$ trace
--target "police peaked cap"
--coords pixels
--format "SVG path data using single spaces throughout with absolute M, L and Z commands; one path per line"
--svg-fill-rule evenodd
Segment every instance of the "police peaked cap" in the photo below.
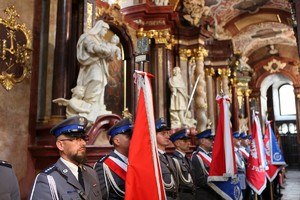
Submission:
M 170 129 L 167 125 L 164 118 L 162 117 L 158 119 L 155 121 L 156 132 L 162 132 L 160 131 L 170 130 Z
M 126 134 L 130 135 L 132 134 L 133 126 L 131 120 L 129 118 L 125 118 L 121 120 L 112 126 L 108 131 L 109 132 L 107 132 L 111 139 L 115 136 L 119 134 Z
M 241 134 L 237 131 L 236 131 L 232 133 L 232 136 L 237 139 L 239 139 Z
M 240 138 L 243 139 L 248 139 L 247 133 L 246 132 L 242 132 L 240 135 Z
M 176 132 L 170 136 L 170 140 L 173 142 L 175 142 L 177 140 L 183 140 L 190 139 L 190 136 L 187 135 L 187 129 L 183 128 L 185 129 L 182 129 Z
M 207 129 L 197 134 L 196 135 L 197 139 L 206 138 L 212 138 L 215 136 L 213 135 L 212 134 L 212 130 L 211 129 Z
M 64 120 L 55 126 L 50 130 L 50 133 L 54 135 L 56 138 L 61 135 L 63 134 L 75 137 L 80 137 L 84 136 L 86 131 L 85 129 L 88 123 L 88 121 L 85 117 L 77 116 L 73 116 L 75 117 L 71 117 Z

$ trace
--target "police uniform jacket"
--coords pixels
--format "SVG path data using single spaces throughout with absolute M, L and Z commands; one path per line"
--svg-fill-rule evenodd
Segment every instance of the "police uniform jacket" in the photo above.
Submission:
M 20 200 L 20 195 L 18 181 L 12 169 L 12 166 L 8 163 L 5 161 L 1 161 L 0 159 L 0 177 L 1 175 L 0 184 L 0 199 L 7 200 Z
M 109 169 L 110 172 L 112 176 L 110 176 L 104 171 L 103 166 L 103 162 L 110 156 L 111 156 L 126 164 L 127 165 L 114 151 L 111 151 L 110 154 L 97 161 L 94 167 L 98 175 L 101 187 L 101 189 L 102 195 L 104 200 L 120 200 L 124 199 L 125 195 L 125 183 L 123 179 L 116 174 L 113 170 Z
M 54 200 L 58 199 L 61 200 L 80 200 L 84 199 L 93 200 L 97 200 L 102 199 L 98 176 L 96 173 L 91 167 L 84 165 L 82 171 L 84 181 L 85 191 L 82 187 L 79 182 L 67 166 L 59 159 L 54 165 L 49 168 L 38 174 L 36 178 L 31 192 L 28 199 L 33 200 Z
M 234 147 L 235 154 L 237 167 L 237 174 L 239 178 L 240 184 L 240 186 L 242 190 L 246 189 L 246 166 L 245 161 L 241 153 L 240 153 L 238 148 Z
M 192 164 L 190 159 L 189 159 L 181 153 L 179 151 L 175 150 L 172 157 L 175 163 L 176 168 L 178 176 L 179 182 L 179 188 L 178 190 L 180 199 L 187 199 L 191 200 L 194 199 L 194 193 L 195 187 L 193 181 L 194 175 L 193 177 Z
M 205 199 L 215 200 L 216 199 L 223 199 L 207 184 L 207 180 L 209 171 L 209 166 L 204 162 L 203 161 L 204 167 L 204 169 L 201 164 L 198 155 L 197 157 L 198 152 L 202 152 L 211 157 L 211 155 L 209 154 L 200 147 L 198 147 L 196 151 L 193 152 L 192 159 L 193 169 L 195 177 L 196 195 L 196 199 L 203 199 L 205 196 Z
M 171 157 L 170 157 L 165 153 L 166 154 L 162 154 L 160 151 L 159 153 L 159 157 L 161 169 L 162 177 L 166 195 L 167 196 L 167 200 L 179 199 L 178 194 L 178 178 L 174 162 Z

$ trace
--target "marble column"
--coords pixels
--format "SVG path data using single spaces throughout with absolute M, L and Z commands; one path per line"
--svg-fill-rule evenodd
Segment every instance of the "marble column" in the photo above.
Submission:
M 222 68 L 224 69 L 218 69 L 218 73 L 221 77 L 221 88 L 224 95 L 226 95 L 230 96 L 229 91 L 229 81 L 228 77 L 230 74 L 230 69 Z
M 71 28 L 72 12 L 72 0 L 58 0 L 57 3 L 57 22 L 56 37 L 54 57 L 53 81 L 52 92 L 52 99 L 60 98 L 61 97 L 66 98 L 66 91 L 70 89 L 68 85 L 67 73 L 69 68 L 74 67 L 69 65 L 68 58 L 70 43 Z M 59 105 L 52 102 L 52 107 L 51 111 L 52 117 L 64 117 L 65 113 L 65 107 Z
M 245 111 L 245 115 L 246 113 L 245 117 L 248 117 L 248 134 L 251 133 L 252 133 L 251 120 L 250 121 L 251 117 L 250 104 L 250 99 L 249 97 L 252 91 L 251 89 L 245 89 L 244 92 L 244 97 Z
M 206 82 L 207 86 L 206 87 L 208 92 L 207 99 L 207 104 L 208 120 L 210 120 L 211 124 L 211 128 L 213 131 L 215 130 L 217 121 L 216 122 L 215 115 L 215 108 L 216 102 L 215 97 L 216 99 L 215 93 L 213 87 L 213 78 L 212 78 L 215 74 L 215 70 L 212 68 L 206 68 L 205 70 L 206 78 Z
M 206 85 L 205 79 L 204 62 L 204 57 L 207 56 L 207 51 L 200 47 L 198 49 L 194 49 L 196 62 L 195 74 L 195 78 L 199 77 L 199 81 L 196 87 L 195 94 L 194 93 L 195 109 L 195 115 L 197 122 L 197 131 L 202 131 L 206 129 L 207 125 L 207 106 Z
M 232 115 L 232 131 L 238 131 L 239 129 L 239 116 L 238 118 L 239 112 L 238 99 L 238 95 L 237 83 L 235 78 L 233 78 L 231 82 L 231 93 L 232 111 L 231 109 Z

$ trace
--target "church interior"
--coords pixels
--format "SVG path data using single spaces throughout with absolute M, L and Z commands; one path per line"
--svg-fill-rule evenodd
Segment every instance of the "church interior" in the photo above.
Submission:
M 216 101 L 217 95 L 227 95 L 230 99 L 230 106 L 232 131 L 242 130 L 251 135 L 252 117 L 254 112 L 258 112 L 263 131 L 267 120 L 272 121 L 272 127 L 278 139 L 289 169 L 300 169 L 300 127 L 299 121 L 300 117 L 300 77 L 299 44 L 300 32 L 297 31 L 300 21 L 300 3 L 296 0 L 42 0 L 12 0 L 0 1 L 0 61 L 1 65 L 0 86 L 1 111 L 0 120 L 1 133 L 0 148 L 0 160 L 5 160 L 12 164 L 19 181 L 22 199 L 26 199 L 36 174 L 57 160 L 58 154 L 54 138 L 49 132 L 52 127 L 70 115 L 68 108 L 69 103 L 74 94 L 74 88 L 78 82 L 81 66 L 78 60 L 78 41 L 81 35 L 88 32 L 100 19 L 110 26 L 104 39 L 110 42 L 115 34 L 120 40 L 117 45 L 121 57 L 109 60 L 106 64 L 107 82 L 103 87 L 104 93 L 103 112 L 97 113 L 91 117 L 87 145 L 88 162 L 91 166 L 101 157 L 111 150 L 106 131 L 117 121 L 124 117 L 135 119 L 138 95 L 133 76 L 135 70 L 145 71 L 155 76 L 151 80 L 152 86 L 155 118 L 164 117 L 171 128 L 172 133 L 183 127 L 188 128 L 191 136 L 209 127 L 215 132 L 218 120 L 218 107 Z M 181 73 L 183 84 L 179 84 L 186 92 L 187 99 L 184 104 L 183 117 L 176 111 L 172 111 L 172 87 L 171 80 L 177 73 Z M 191 152 L 195 146 L 192 141 Z

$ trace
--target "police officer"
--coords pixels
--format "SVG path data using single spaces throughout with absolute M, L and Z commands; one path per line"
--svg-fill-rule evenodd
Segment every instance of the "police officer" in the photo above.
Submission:
M 189 150 L 190 142 L 190 136 L 187 135 L 187 129 L 184 128 L 176 132 L 170 136 L 170 139 L 173 143 L 175 147 L 175 150 L 173 154 L 173 158 L 179 179 L 179 186 L 178 190 L 179 194 L 179 198 L 183 200 L 191 200 L 195 199 L 195 189 L 193 181 L 192 166 L 191 160 L 186 156 L 186 152 Z
M 32 190 L 28 198 L 31 200 L 48 200 L 81 199 L 96 200 L 102 199 L 98 176 L 96 172 L 89 166 L 84 164 L 86 161 L 86 138 L 85 129 L 88 122 L 86 118 L 77 116 L 66 119 L 51 129 L 50 132 L 56 137 L 56 145 L 59 150 L 60 157 L 56 163 L 52 166 L 38 174 L 34 182 Z
M 210 128 L 205 130 L 197 134 L 196 137 L 198 144 L 197 150 L 193 152 L 192 156 L 192 160 L 193 168 L 195 176 L 196 196 L 197 200 L 207 199 L 212 200 L 218 199 L 222 199 L 207 183 L 207 178 L 209 173 L 209 169 L 211 162 L 211 153 L 213 145 L 214 137 Z
M 99 177 L 103 199 L 113 199 L 115 200 L 120 199 L 124 199 L 125 195 L 125 179 L 127 170 L 128 160 L 128 154 L 130 142 L 132 134 L 133 126 L 129 118 L 126 118 L 121 120 L 113 126 L 108 130 L 108 134 L 110 139 L 110 143 L 114 146 L 114 150 L 111 151 L 109 155 L 107 155 L 101 159 L 96 162 L 94 168 L 96 170 Z
M 249 156 L 250 150 L 249 146 L 250 140 L 249 142 L 248 135 L 244 132 L 242 133 L 240 133 L 240 140 L 241 138 L 239 150 L 244 159 L 246 166 L 247 164 L 247 163 Z
M 232 133 L 233 138 L 234 148 L 235 155 L 237 167 L 237 174 L 239 179 L 241 190 L 242 188 L 244 198 L 245 198 L 246 186 L 246 166 L 245 161 L 240 151 L 241 143 L 240 133 L 237 131 L 236 131 Z
M 0 182 L 0 199 L 10 200 L 20 200 L 20 193 L 19 188 L 18 181 L 14 172 L 12 168 L 12 165 L 5 161 L 0 160 L 0 173 L 1 177 Z
M 166 147 L 169 145 L 170 141 L 170 137 L 169 132 L 170 128 L 166 125 L 164 118 L 160 118 L 155 121 L 156 131 L 156 135 L 159 158 L 163 182 L 164 187 L 167 199 L 168 200 L 179 199 L 178 194 L 178 179 L 176 171 L 175 164 L 171 157 L 166 153 Z

